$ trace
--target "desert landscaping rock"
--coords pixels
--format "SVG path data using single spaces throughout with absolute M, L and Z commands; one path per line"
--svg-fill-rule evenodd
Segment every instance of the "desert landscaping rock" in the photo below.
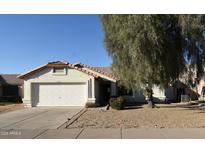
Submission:
M 67 128 L 125 128 L 200 128 L 205 127 L 205 110 L 199 110 L 190 108 L 180 107 L 175 107 L 175 105 L 157 105 L 161 108 L 158 108 L 150 109 L 143 106 L 141 108 L 125 110 L 115 110 L 111 109 L 107 111 L 105 111 L 97 109 L 88 109 L 87 112 L 80 117 L 72 124 Z
M 0 105 L 0 113 L 3 113 L 16 110 L 24 109 L 25 108 L 23 104 L 13 104 L 9 103 L 11 104 L 5 103 L 5 104 L 1 102 Z
M 139 129 L 132 128 L 128 129 L 123 129 L 122 132 L 123 139 L 164 139 L 165 137 L 163 133 L 162 134 L 161 129 Z

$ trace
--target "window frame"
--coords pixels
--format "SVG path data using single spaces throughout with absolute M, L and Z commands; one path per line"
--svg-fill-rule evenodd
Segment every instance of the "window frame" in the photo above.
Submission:
M 53 75 L 66 75 L 67 73 L 67 71 L 65 67 L 57 67 L 53 68 L 53 72 L 52 70 Z M 60 72 L 55 72 L 56 69 L 62 69 L 64 71 Z

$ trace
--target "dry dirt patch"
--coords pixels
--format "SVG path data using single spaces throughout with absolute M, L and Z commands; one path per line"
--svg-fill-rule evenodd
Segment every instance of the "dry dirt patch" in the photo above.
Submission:
M 0 102 L 0 114 L 3 113 L 15 110 L 23 109 L 24 107 L 24 105 L 22 104 L 16 104 L 6 103 Z
M 95 108 L 89 109 L 72 124 L 67 128 L 121 128 L 119 127 L 128 128 L 194 128 L 205 127 L 205 110 L 198 110 L 190 108 L 179 107 L 175 107 L 171 105 L 161 105 L 160 108 L 156 108 L 152 109 L 146 108 L 146 106 L 142 106 L 142 108 L 133 109 L 125 110 L 115 110 L 111 109 L 109 110 L 105 110 L 105 108 Z

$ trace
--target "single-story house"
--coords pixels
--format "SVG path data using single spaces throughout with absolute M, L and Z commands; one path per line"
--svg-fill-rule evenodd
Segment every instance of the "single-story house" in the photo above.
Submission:
M 65 62 L 58 61 L 56 62 L 49 62 L 49 63 L 39 67 L 24 74 L 18 75 L 19 78 L 24 80 L 24 95 L 23 102 L 28 106 L 36 107 L 37 106 L 85 106 L 86 103 L 95 103 L 99 105 L 106 101 L 108 101 L 110 96 L 114 96 L 116 92 L 115 87 L 116 89 L 116 80 L 114 76 L 108 72 L 104 71 L 108 68 L 96 68 L 85 65 L 80 63 L 72 64 Z
M 126 100 L 131 101 L 140 102 L 144 102 L 145 98 L 142 90 L 133 91 L 124 89 L 124 88 L 118 86 L 117 78 L 113 76 L 112 72 L 110 67 L 93 67 L 80 63 L 71 64 L 67 62 L 58 61 L 54 62 L 50 62 L 46 64 L 28 72 L 17 76 L 22 80 L 24 80 L 24 94 L 23 103 L 29 106 L 35 107 L 38 106 L 84 106 L 88 103 L 94 103 L 97 105 L 101 105 L 108 102 L 109 98 L 113 96 L 119 95 L 123 96 Z M 164 101 L 166 97 L 169 100 L 174 100 L 180 95 L 184 94 L 183 88 L 179 83 L 179 87 L 169 87 L 168 89 L 162 90 L 158 86 L 153 87 L 154 97 L 154 101 Z
M 23 80 L 16 77 L 20 75 L 18 74 L 0 74 L 0 101 L 8 101 L 14 99 L 18 97 L 23 97 L 23 89 L 22 91 L 23 85 Z

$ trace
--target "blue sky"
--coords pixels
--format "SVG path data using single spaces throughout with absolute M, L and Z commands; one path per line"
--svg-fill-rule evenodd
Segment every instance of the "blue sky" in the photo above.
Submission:
M 99 19 L 97 15 L 0 15 L 0 51 L 1 55 L 0 64 L 0 73 L 22 73 L 29 70 L 51 61 L 61 60 L 65 60 L 72 63 L 79 61 L 86 64 L 93 66 L 108 66 L 111 64 L 111 60 L 108 56 L 103 44 L 103 33 L 101 24 Z

